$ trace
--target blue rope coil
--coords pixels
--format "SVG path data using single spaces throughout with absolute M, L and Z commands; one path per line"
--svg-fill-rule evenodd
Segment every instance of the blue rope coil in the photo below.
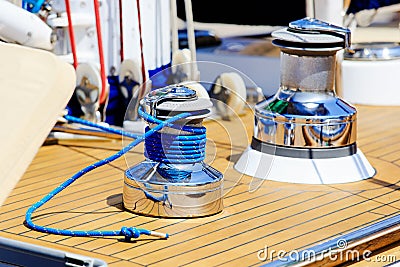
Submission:
M 108 236 L 124 236 L 127 241 L 133 238 L 137 238 L 142 234 L 156 236 L 162 238 L 168 238 L 168 234 L 161 233 L 133 227 L 123 227 L 119 230 L 92 230 L 88 231 L 76 230 L 67 230 L 48 227 L 38 225 L 33 222 L 32 217 L 33 213 L 59 193 L 84 175 L 93 170 L 109 163 L 119 158 L 143 141 L 150 142 L 150 138 L 160 130 L 165 127 L 171 127 L 176 129 L 180 129 L 193 134 L 186 137 L 175 136 L 171 135 L 171 146 L 166 154 L 153 154 L 153 150 L 149 149 L 151 157 L 155 159 L 164 155 L 178 155 L 177 148 L 183 148 L 183 151 L 197 150 L 199 151 L 195 157 L 191 158 L 189 156 L 190 153 L 186 154 L 188 162 L 198 162 L 204 157 L 205 127 L 198 127 L 182 126 L 174 124 L 176 121 L 198 114 L 197 112 L 187 112 L 179 114 L 164 121 L 159 120 L 153 117 L 144 111 L 142 107 L 139 107 L 138 114 L 147 121 L 156 124 L 153 128 L 149 129 L 142 135 L 135 135 L 119 130 L 117 132 L 122 135 L 134 138 L 134 140 L 115 154 L 86 167 L 76 173 L 45 196 L 29 208 L 26 213 L 25 218 L 26 225 L 31 229 L 41 232 L 60 235 L 86 237 L 99 236 L 103 237 Z M 90 126 L 99 128 L 106 131 L 112 131 L 116 133 L 113 129 L 98 125 L 67 115 L 64 117 L 70 121 L 81 123 Z M 175 162 L 186 162 L 185 158 L 179 158 L 177 157 L 172 160 Z
M 179 135 L 167 133 L 162 133 L 158 132 L 145 138 L 145 156 L 151 160 L 163 163 L 178 164 L 187 164 L 200 162 L 204 160 L 205 158 L 206 140 L 205 127 L 201 127 L 203 133 L 199 134 L 181 134 Z M 146 132 L 151 129 L 147 126 Z
M 186 125 L 173 124 L 175 125 L 169 126 L 180 133 L 178 134 L 166 133 L 157 132 L 145 138 L 145 147 L 144 156 L 150 160 L 161 163 L 157 167 L 157 172 L 159 174 L 170 182 L 181 182 L 186 179 L 189 179 L 192 172 L 184 170 L 173 165 L 176 164 L 193 164 L 201 162 L 205 159 L 206 141 L 206 128 L 202 126 L 198 127 Z M 149 123 L 158 124 L 163 122 L 151 116 L 143 115 L 144 119 Z M 146 127 L 145 132 L 151 131 L 151 127 Z

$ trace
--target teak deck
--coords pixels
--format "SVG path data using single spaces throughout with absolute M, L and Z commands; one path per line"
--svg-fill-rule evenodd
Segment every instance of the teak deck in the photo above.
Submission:
M 122 203 L 123 176 L 128 164 L 133 164 L 143 159 L 142 146 L 137 146 L 126 158 L 121 158 L 86 175 L 58 195 L 34 214 L 34 220 L 37 224 L 61 228 L 86 230 L 95 229 L 119 230 L 122 226 L 135 226 L 168 233 L 170 237 L 164 240 L 145 236 L 131 242 L 124 242 L 122 238 L 96 238 L 68 237 L 41 233 L 28 229 L 24 224 L 25 212 L 30 206 L 72 175 L 88 165 L 113 154 L 123 146 L 120 140 L 91 141 L 63 141 L 58 144 L 42 146 L 27 171 L 0 210 L 0 236 L 102 259 L 110 266 L 258 266 L 277 259 L 273 251 L 298 251 L 391 217 L 400 214 L 400 107 L 376 107 L 358 106 L 358 146 L 378 172 L 373 178 L 348 184 L 322 185 L 311 185 L 283 183 L 271 181 L 253 181 L 250 188 L 251 178 L 237 173 L 233 168 L 234 161 L 246 147 L 247 141 L 235 133 L 231 141 L 227 138 L 230 128 L 229 122 L 223 127 L 211 121 L 205 122 L 210 143 L 207 162 L 224 173 L 225 181 L 224 210 L 220 213 L 209 217 L 186 219 L 170 219 L 139 216 L 123 210 Z M 253 114 L 249 112 L 241 117 L 249 141 L 253 130 Z M 267 258 L 262 262 L 257 255 Z M 267 255 L 260 253 L 261 249 L 267 251 Z M 374 264 L 373 257 L 368 267 Z

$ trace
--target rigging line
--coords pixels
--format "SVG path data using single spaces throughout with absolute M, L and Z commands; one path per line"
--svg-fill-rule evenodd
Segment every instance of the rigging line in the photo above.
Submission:
M 120 42 L 120 61 L 123 62 L 124 58 L 124 47 L 123 36 L 124 38 L 123 31 L 123 21 L 122 4 L 122 0 L 119 0 L 119 24 Z
M 138 21 L 139 35 L 140 49 L 141 65 L 142 79 L 142 83 L 145 84 L 146 80 L 146 71 L 144 59 L 143 47 L 142 28 L 141 18 L 140 5 L 140 0 L 136 0 L 138 16 Z M 145 90 L 140 90 L 139 93 L 138 99 L 140 99 L 145 95 L 143 95 Z
M 102 38 L 101 31 L 101 26 L 99 10 L 99 2 L 98 0 L 94 0 L 94 7 L 96 26 L 97 40 L 98 46 L 98 50 L 100 65 L 100 71 L 102 83 L 102 89 L 100 95 L 100 104 L 102 104 L 106 102 L 107 95 L 106 90 L 106 73 L 104 59 L 104 54 Z
M 156 69 L 160 66 L 159 61 L 159 35 L 160 37 L 159 18 L 160 14 L 159 9 L 159 4 L 158 0 L 155 0 L 154 5 L 155 3 L 155 14 L 154 19 L 155 17 L 155 24 L 154 22 L 155 28 L 155 32 L 154 30 L 155 36 L 155 43 L 154 41 L 155 47 L 155 65 Z
M 186 0 L 184 1 L 185 7 L 186 22 L 187 32 L 188 46 L 191 53 L 191 62 L 190 66 L 191 76 L 190 75 L 191 80 L 199 80 L 198 73 L 196 53 L 195 34 L 195 32 L 193 14 L 192 5 L 192 1 L 190 0 Z
M 66 10 L 68 22 L 68 29 L 70 41 L 71 50 L 72 50 L 73 61 L 73 65 L 75 69 L 77 68 L 78 64 L 76 48 L 76 44 L 74 31 L 72 21 L 71 13 L 70 2 L 69 0 L 65 0 Z
M 118 129 L 103 125 L 99 124 L 89 121 L 79 118 L 73 116 L 66 114 L 68 115 L 64 115 L 64 118 L 68 120 L 69 122 L 78 123 L 87 126 L 100 129 L 101 130 L 106 132 L 115 134 L 127 137 L 135 139 L 139 136 L 130 132 Z M 87 129 L 88 133 L 90 130 L 91 129 Z
M 164 32 L 162 27 L 163 25 L 163 5 L 161 1 L 160 0 L 156 0 L 159 2 L 159 17 L 158 21 L 160 29 L 160 47 L 161 57 L 160 55 L 161 64 L 160 64 L 163 69 L 164 67 L 164 49 L 163 44 L 164 38 L 163 34 Z
M 172 55 L 176 53 L 179 49 L 178 32 L 178 28 L 177 23 L 178 25 L 177 18 L 177 5 L 176 0 L 171 0 L 170 3 L 170 8 L 171 12 L 170 13 L 171 24 L 171 28 L 172 48 Z

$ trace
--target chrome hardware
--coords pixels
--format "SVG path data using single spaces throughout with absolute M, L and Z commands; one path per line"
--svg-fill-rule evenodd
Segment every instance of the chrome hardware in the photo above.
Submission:
M 306 18 L 291 23 L 287 29 L 275 31 L 272 36 L 276 38 L 273 43 L 281 48 L 281 83 L 278 93 L 255 105 L 255 123 L 254 138 L 264 143 L 297 148 L 336 148 L 356 144 L 356 109 L 352 106 L 336 96 L 334 88 L 336 56 L 337 50 L 350 47 L 350 30 L 314 19 Z
M 283 182 L 311 184 L 331 184 L 353 182 L 372 177 L 375 171 L 363 154 L 361 150 L 357 148 L 356 138 L 357 130 L 357 110 L 345 101 L 337 97 L 335 91 L 335 76 L 336 52 L 349 46 L 350 34 L 342 28 L 333 26 L 314 19 L 306 18 L 293 23 L 287 28 L 273 32 L 273 44 L 280 48 L 281 52 L 280 72 L 281 72 L 280 86 L 277 92 L 255 106 L 255 127 L 252 141 L 235 164 L 235 169 L 242 173 L 258 178 Z
M 82 110 L 84 114 L 86 120 L 97 123 L 100 119 L 100 114 L 98 110 L 99 106 L 99 89 L 96 85 L 91 83 L 88 77 L 83 76 L 79 84 L 76 88 L 76 94 Z
M 215 214 L 223 210 L 222 196 L 223 192 L 223 174 L 202 161 L 193 163 L 166 163 L 151 161 L 150 157 L 125 171 L 123 201 L 126 209 L 138 214 L 161 217 L 199 217 Z M 183 124 L 195 127 L 201 127 L 203 119 L 211 113 L 212 103 L 209 99 L 197 96 L 196 91 L 180 84 L 169 86 L 151 91 L 141 100 L 141 105 L 146 112 L 160 120 L 166 119 L 182 112 L 198 111 L 199 115 L 194 115 L 178 121 L 177 124 Z M 185 179 L 175 179 L 161 174 L 161 169 L 185 173 Z M 167 134 L 181 134 L 181 130 L 170 128 L 164 128 L 158 133 Z M 154 126 L 150 123 L 149 128 Z
M 400 44 L 396 42 L 371 42 L 369 43 L 358 43 L 352 46 L 353 51 L 352 53 L 346 52 L 344 54 L 344 59 L 349 60 L 362 60 L 366 61 L 379 60 L 385 60 L 400 59 Z
M 145 215 L 160 217 L 174 217 L 178 218 L 189 217 L 201 217 L 218 213 L 223 210 L 222 191 L 222 174 L 211 167 L 203 163 L 195 164 L 196 169 L 191 171 L 195 172 L 190 181 L 186 181 L 178 183 L 173 183 L 157 175 L 156 171 L 157 163 L 149 161 L 143 161 L 143 162 L 127 170 L 125 173 L 123 196 L 124 207 L 132 212 Z M 140 177 L 147 177 L 147 179 L 140 179 Z
M 337 36 L 344 40 L 344 49 L 350 48 L 351 44 L 351 31 L 347 28 L 342 27 L 335 25 L 313 18 L 307 18 L 309 17 L 291 22 L 289 26 L 288 30 L 295 30 L 302 33 L 309 33 L 324 34 L 328 35 Z
M 196 116 L 191 116 L 186 119 L 189 120 L 196 118 L 202 118 L 206 117 L 210 115 L 213 104 L 208 98 L 202 98 L 197 97 L 196 91 L 187 87 L 183 85 L 172 85 L 160 89 L 154 90 L 148 93 L 141 101 L 141 105 L 150 115 L 164 119 L 173 116 L 176 112 L 205 111 L 201 114 Z
M 143 105 L 144 103 L 150 107 L 150 114 L 154 116 L 158 105 L 166 101 L 177 101 L 196 100 L 197 98 L 195 91 L 184 86 L 169 86 L 158 90 L 154 90 L 144 97 Z

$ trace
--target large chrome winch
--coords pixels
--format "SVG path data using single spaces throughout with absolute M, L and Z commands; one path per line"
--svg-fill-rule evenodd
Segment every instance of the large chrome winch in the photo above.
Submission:
M 213 105 L 209 98 L 198 97 L 195 91 L 183 85 L 178 84 L 151 91 L 141 101 L 141 109 L 149 116 L 144 118 L 148 123 L 147 131 L 165 120 L 184 113 L 190 113 L 189 117 L 182 118 L 145 139 L 145 160 L 130 168 L 125 173 L 123 197 L 124 208 L 139 214 L 161 217 L 197 217 L 215 214 L 223 210 L 222 196 L 223 192 L 223 174 L 204 162 L 206 142 L 205 128 L 202 124 L 203 119 L 210 115 L 212 106 Z
M 276 94 L 259 103 L 255 107 L 255 124 L 253 138 L 251 144 L 238 161 L 235 166 L 238 171 L 255 177 L 273 180 L 300 183 L 338 183 L 354 181 L 367 178 L 373 176 L 375 172 L 356 145 L 357 125 L 357 109 L 335 95 L 335 78 L 336 52 L 344 48 L 350 50 L 351 30 L 310 18 L 305 18 L 290 23 L 289 27 L 272 32 L 273 44 L 281 49 L 281 70 L 280 87 Z

